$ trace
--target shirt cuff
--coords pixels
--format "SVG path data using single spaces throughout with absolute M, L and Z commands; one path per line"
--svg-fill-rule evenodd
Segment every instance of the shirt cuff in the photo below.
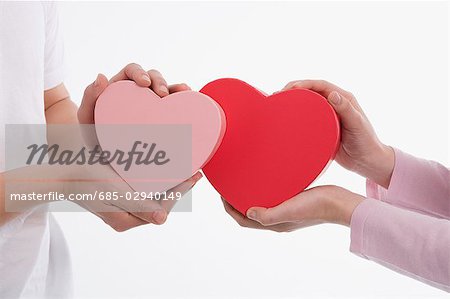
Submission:
M 406 154 L 399 150 L 393 147 L 395 155 L 395 162 L 393 171 L 388 189 L 386 189 L 372 181 L 368 179 L 366 181 L 366 193 L 367 197 L 379 200 L 393 204 L 395 203 L 395 199 L 401 194 L 402 188 L 404 184 L 405 174 L 407 167 L 405 167 L 405 162 L 408 158 Z
M 381 203 L 377 200 L 371 198 L 367 198 L 357 206 L 353 212 L 350 223 L 351 235 L 350 251 L 355 254 L 367 259 L 367 257 L 364 253 L 365 248 L 366 248 L 364 240 L 364 231 L 366 222 L 369 216 L 376 214 L 379 207 Z

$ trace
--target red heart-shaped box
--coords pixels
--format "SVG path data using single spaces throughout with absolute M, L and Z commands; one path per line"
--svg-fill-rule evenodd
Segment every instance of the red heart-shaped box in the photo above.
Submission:
M 244 215 L 251 206 L 273 207 L 301 192 L 319 176 L 334 158 L 339 145 L 340 135 L 339 121 L 335 112 L 324 97 L 310 90 L 294 89 L 268 96 L 245 82 L 235 79 L 219 79 L 207 84 L 200 91 L 215 100 L 222 108 L 225 114 L 227 125 L 222 142 L 216 153 L 203 168 L 206 177 L 227 202 Z

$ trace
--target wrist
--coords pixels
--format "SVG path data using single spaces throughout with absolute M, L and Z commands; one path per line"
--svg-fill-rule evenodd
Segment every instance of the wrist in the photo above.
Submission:
M 342 188 L 336 186 L 336 190 L 328 197 L 328 207 L 331 212 L 328 222 L 333 223 L 344 225 L 349 227 L 350 225 L 352 215 L 357 206 L 365 199 L 365 197 Z
M 389 187 L 395 163 L 395 157 L 394 150 L 389 146 L 381 144 L 381 148 L 374 162 L 374 169 L 372 177 L 367 177 L 379 185 L 386 189 Z
M 372 154 L 367 160 L 362 167 L 358 173 L 364 177 L 372 181 L 386 189 L 389 187 L 390 182 L 395 163 L 395 154 L 393 149 L 389 146 L 380 143 L 375 150 L 372 150 Z

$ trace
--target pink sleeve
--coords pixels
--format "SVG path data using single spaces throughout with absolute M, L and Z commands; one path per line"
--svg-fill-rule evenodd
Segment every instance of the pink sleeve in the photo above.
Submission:
M 378 200 L 368 198 L 357 207 L 353 213 L 351 221 L 351 240 L 350 251 L 365 258 L 376 262 L 398 272 L 444 290 L 450 293 L 450 221 L 399 208 Z
M 369 180 L 367 182 L 367 196 L 371 198 L 379 199 L 388 203 L 411 210 L 437 217 L 442 218 L 450 219 L 450 170 L 444 166 L 436 162 L 416 158 L 395 148 L 395 164 L 389 188 L 386 189 Z

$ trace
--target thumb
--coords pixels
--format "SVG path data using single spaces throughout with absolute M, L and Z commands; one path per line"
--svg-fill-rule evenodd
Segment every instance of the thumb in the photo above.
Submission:
M 328 97 L 328 101 L 332 106 L 339 117 L 343 126 L 348 129 L 358 129 L 361 125 L 361 121 L 363 116 L 361 114 L 351 103 L 348 99 L 336 91 L 332 91 Z
M 246 213 L 247 218 L 258 222 L 263 225 L 269 225 L 269 223 L 267 215 L 267 208 L 257 207 L 253 207 L 249 209 L 248 209 Z
M 106 77 L 102 74 L 98 74 L 96 80 L 85 89 L 82 101 L 80 108 L 78 112 L 78 116 L 80 123 L 85 124 L 90 124 L 94 123 L 94 110 L 96 102 L 98 98 L 108 85 L 108 81 Z
M 182 197 L 193 188 L 196 184 L 203 176 L 201 172 L 196 172 L 193 176 L 186 180 L 182 182 L 178 185 L 167 191 L 166 190 L 166 195 L 170 196 L 168 200 L 162 200 L 161 204 L 164 209 L 168 212 L 170 212 L 175 205 L 181 198 L 175 198 L 173 194 L 180 193 Z
M 97 97 L 101 94 L 108 85 L 109 84 L 108 81 L 107 77 L 103 74 L 99 73 L 97 76 L 97 77 L 93 84 L 94 90 L 95 93 Z
M 246 213 L 247 218 L 258 222 L 264 226 L 269 226 L 273 225 L 287 222 L 292 221 L 292 212 L 289 208 L 289 204 L 285 202 L 273 208 L 253 207 L 249 209 Z
M 96 78 L 96 79 L 86 90 L 85 94 L 87 97 L 86 101 L 87 99 L 88 104 L 94 104 L 94 107 L 97 100 L 100 95 L 105 89 L 109 84 L 108 80 L 105 75 L 99 73 Z

